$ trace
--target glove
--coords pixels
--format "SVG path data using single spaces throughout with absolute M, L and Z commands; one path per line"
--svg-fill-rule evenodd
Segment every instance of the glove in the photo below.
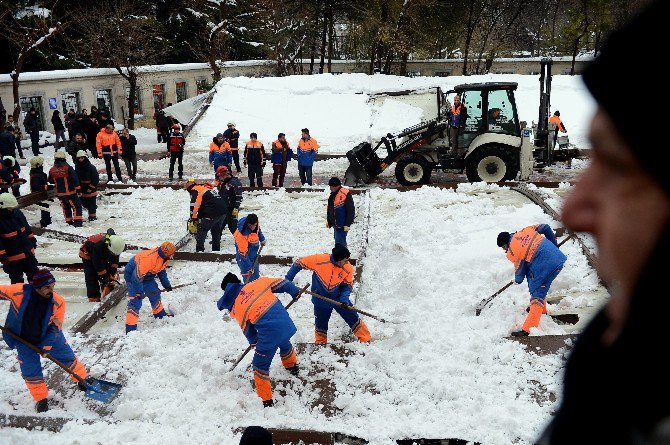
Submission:
M 237 218 L 238 217 L 239 209 L 235 208 L 236 209 L 233 209 L 231 214 L 233 218 Z
M 263 240 L 265 241 L 261 242 L 261 246 L 266 246 L 267 242 L 267 240 Z
M 187 223 L 187 229 L 190 234 L 196 234 L 198 230 L 198 219 L 189 219 Z
M 347 232 L 350 230 L 350 227 L 348 226 L 344 226 L 343 229 L 346 233 Z
M 167 285 L 169 286 L 164 286 L 164 291 L 168 292 L 172 291 L 172 286 Z
M 341 303 L 344 308 L 352 308 L 353 306 L 353 304 L 348 300 L 344 301 L 341 302 Z

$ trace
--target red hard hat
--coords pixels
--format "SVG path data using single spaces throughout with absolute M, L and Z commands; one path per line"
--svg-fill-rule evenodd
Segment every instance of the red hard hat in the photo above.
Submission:
M 179 124 L 175 124 L 171 127 L 175 130 L 179 130 L 180 128 Z
M 216 171 L 216 175 L 219 176 L 229 172 L 229 170 L 227 166 L 219 166 Z

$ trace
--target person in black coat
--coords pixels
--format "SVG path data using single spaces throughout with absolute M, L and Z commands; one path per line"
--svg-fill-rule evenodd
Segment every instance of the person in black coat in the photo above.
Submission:
M 17 150 L 21 159 L 25 159 L 21 145 L 22 133 L 19 125 L 14 121 L 14 117 L 11 114 L 7 116 L 7 121 L 6 125 L 11 129 L 10 132 L 13 133 L 16 147 L 16 151 Z
M 30 183 L 30 189 L 31 193 L 43 191 L 47 191 L 49 187 L 47 174 L 43 171 L 44 159 L 41 157 L 33 157 L 30 161 L 31 168 L 29 173 Z M 41 209 L 40 227 L 44 228 L 52 223 L 49 203 L 53 202 L 52 198 L 37 204 Z
M 80 131 L 77 127 L 77 115 L 74 110 L 75 109 L 70 109 L 64 117 L 64 122 L 65 126 L 68 131 L 68 139 L 71 140 L 73 139 L 75 134 Z
M 18 207 L 17 199 L 9 193 L 1 193 L 0 198 L 0 263 L 2 263 L 3 269 L 9 276 L 12 284 L 17 283 L 24 283 L 24 273 L 30 282 L 38 269 L 38 263 L 33 252 L 37 246 L 37 242 L 25 217 Z
M 228 140 L 229 144 L 231 148 L 233 160 L 237 171 L 239 174 L 241 171 L 239 156 L 239 131 L 235 127 L 235 122 L 230 121 L 232 122 L 228 122 L 227 127 L 223 134 L 224 139 Z
M 75 172 L 79 180 L 82 206 L 88 210 L 88 220 L 93 221 L 97 219 L 97 197 L 98 193 L 97 189 L 99 184 L 99 174 L 96 168 L 91 163 L 87 156 L 86 151 L 80 150 L 76 155 Z
M 77 153 L 81 150 L 86 151 L 88 148 L 85 142 L 84 136 L 78 132 L 72 140 L 67 143 L 66 151 L 71 157 L 74 165 L 76 162 Z
M 2 157 L 9 156 L 16 157 L 16 150 L 15 137 L 13 133 L 13 129 L 11 125 L 4 125 L 6 126 L 0 130 L 0 156 Z
M 60 116 L 60 110 L 54 110 L 51 120 L 52 126 L 53 124 L 56 139 L 55 144 L 55 150 L 57 150 L 61 147 L 61 143 L 64 147 L 65 143 L 65 138 L 64 134 L 65 130 L 65 127 L 62 120 Z
M 105 294 L 115 287 L 118 277 L 119 256 L 125 248 L 125 242 L 120 236 L 116 235 L 112 229 L 108 229 L 107 233 L 96 234 L 87 238 L 80 248 L 79 256 L 82 260 L 84 270 L 85 280 L 89 302 L 99 302 L 101 299 L 101 286 L 105 289 Z
M 122 154 L 121 156 L 126 166 L 129 178 L 133 181 L 136 181 L 137 165 L 137 157 L 136 150 L 137 140 L 135 136 L 129 133 L 128 128 L 124 128 L 119 135 L 122 146 Z
M 20 170 L 21 172 L 20 164 L 11 156 L 5 156 L 2 161 L 5 168 L 12 176 L 12 187 L 11 185 L 12 192 L 15 197 L 20 197 L 20 186 L 26 182 L 23 178 L 20 177 Z
M 165 114 L 163 110 L 158 110 L 155 114 L 155 119 L 157 131 L 157 143 L 167 143 L 169 134 L 169 125 L 170 125 L 168 117 Z
M 589 135 L 593 153 L 591 161 L 563 203 L 561 219 L 568 230 L 590 233 L 596 240 L 598 254 L 597 269 L 599 277 L 608 285 L 611 295 L 606 304 L 588 324 L 576 341 L 565 368 L 560 407 L 537 442 L 542 445 L 569 444 L 670 444 L 670 365 L 663 352 L 670 342 L 667 317 L 670 306 L 667 296 L 667 256 L 670 251 L 670 176 L 667 171 L 670 152 L 650 149 L 659 145 L 659 132 L 643 131 L 630 123 L 630 115 L 621 112 L 621 85 L 641 85 L 650 90 L 663 89 L 666 82 L 664 70 L 655 69 L 637 70 L 633 73 L 620 70 L 621 55 L 633 53 L 638 60 L 649 60 L 664 51 L 664 43 L 658 36 L 658 30 L 663 28 L 670 13 L 668 2 L 657 0 L 622 29 L 612 33 L 603 46 L 599 55 L 584 71 L 583 80 L 598 106 L 591 122 Z M 665 103 L 661 100 L 645 101 L 645 124 L 650 128 L 662 128 L 666 120 Z
M 39 127 L 40 129 L 39 117 L 35 108 L 30 108 L 29 112 L 24 120 L 24 126 L 26 133 L 30 135 L 32 150 L 35 157 L 41 154 L 39 150 Z
M 82 121 L 82 125 L 84 129 L 86 144 L 87 148 L 95 158 L 97 156 L 96 137 L 101 128 L 96 117 L 94 116 L 87 116 Z

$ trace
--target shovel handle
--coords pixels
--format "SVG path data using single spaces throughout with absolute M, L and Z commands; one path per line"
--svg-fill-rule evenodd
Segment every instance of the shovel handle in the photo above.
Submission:
M 314 297 L 322 300 L 344 309 L 350 310 L 372 318 L 381 322 L 385 323 L 388 321 L 380 317 L 374 315 L 363 310 L 358 309 L 352 306 L 345 305 L 340 302 L 320 295 L 310 291 L 305 290 L 305 294 L 306 293 Z
M 75 373 L 59 361 L 52 357 L 49 353 L 45 353 L 33 344 L 29 342 L 17 335 L 13 332 L 4 326 L 0 325 L 0 330 L 29 347 L 41 356 L 50 360 L 53 362 L 73 377 L 79 382 L 84 382 L 84 379 Z

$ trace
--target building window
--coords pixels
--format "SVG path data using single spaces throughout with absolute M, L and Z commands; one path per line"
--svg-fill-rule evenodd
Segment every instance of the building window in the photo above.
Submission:
M 152 87 L 153 101 L 154 109 L 157 110 L 164 108 L 165 104 L 165 84 L 154 84 Z
M 61 102 L 62 106 L 63 114 L 67 114 L 70 109 L 74 109 L 75 112 L 78 113 L 81 111 L 80 96 L 79 92 L 68 92 L 66 93 L 61 93 Z
M 135 98 L 133 106 L 134 106 L 134 114 L 135 116 L 142 115 L 141 96 L 141 90 L 137 86 L 135 93 Z M 129 95 L 130 97 L 130 87 L 126 87 L 125 94 L 126 103 L 128 103 Z
M 42 132 L 44 129 L 43 111 L 42 104 L 42 96 L 32 96 L 30 97 L 20 97 L 20 105 L 22 112 L 28 115 L 31 108 L 33 108 L 37 111 L 38 129 Z
M 211 88 L 212 87 L 208 84 L 206 79 L 197 79 L 196 82 L 196 94 L 199 95 L 208 92 Z
M 180 102 L 186 99 L 187 99 L 187 86 L 186 82 L 182 81 L 183 82 L 176 82 L 176 102 Z
M 112 93 L 112 89 L 103 89 L 97 90 L 95 92 L 96 105 L 99 111 L 104 112 L 111 118 L 113 118 Z
M 453 73 L 450 71 L 437 71 L 436 73 L 435 71 L 435 76 L 438 77 L 447 77 L 451 75 Z

